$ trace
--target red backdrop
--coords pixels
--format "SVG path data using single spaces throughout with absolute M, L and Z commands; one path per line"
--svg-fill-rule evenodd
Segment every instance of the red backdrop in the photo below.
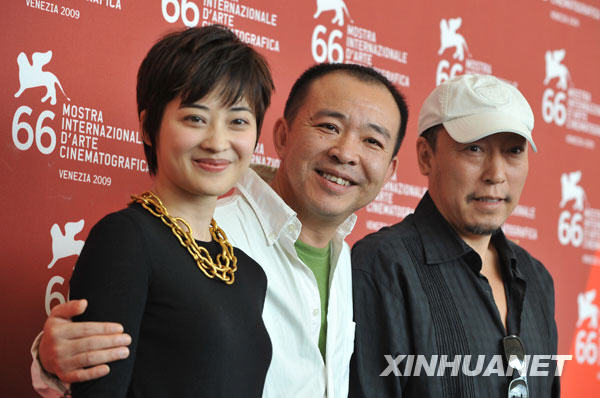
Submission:
M 0 150 L 2 185 L 1 206 L 5 211 L 1 230 L 3 274 L 2 285 L 2 386 L 6 396 L 34 396 L 29 381 L 29 346 L 51 307 L 66 298 L 71 269 L 91 226 L 106 213 L 124 206 L 130 193 L 140 192 L 148 184 L 135 107 L 135 79 L 137 68 L 147 50 L 165 31 L 215 22 L 228 25 L 265 55 L 271 63 L 277 88 L 254 162 L 278 166 L 270 131 L 294 79 L 312 63 L 345 61 L 375 66 L 399 86 L 408 99 L 411 116 L 396 175 L 372 204 L 359 212 L 359 221 L 349 243 L 382 226 L 395 223 L 415 208 L 427 182 L 418 174 L 414 149 L 417 116 L 423 99 L 436 84 L 456 74 L 468 72 L 492 73 L 517 85 L 531 104 L 536 117 L 534 136 L 540 152 L 530 157 L 530 175 L 518 209 L 505 224 L 505 232 L 541 260 L 555 277 L 560 354 L 572 354 L 563 377 L 564 396 L 597 396 L 600 392 L 600 340 L 599 335 L 600 279 L 600 161 L 600 119 L 598 63 L 600 59 L 600 3 L 590 0 L 541 0 L 525 2 L 458 0 L 452 2 L 393 0 L 366 1 L 350 0 L 279 1 L 267 0 L 159 0 L 130 2 L 126 0 L 14 0 L 1 5 L 2 38 L 0 71 L 3 81 L 1 119 L 3 144 Z

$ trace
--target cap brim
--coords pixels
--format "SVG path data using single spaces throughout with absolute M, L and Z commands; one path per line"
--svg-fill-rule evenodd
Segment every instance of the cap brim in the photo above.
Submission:
M 501 112 L 487 112 L 458 118 L 443 122 L 443 125 L 451 137 L 456 141 L 462 143 L 470 143 L 494 134 L 504 132 L 511 132 L 522 136 L 529 142 L 534 152 L 537 152 L 537 148 L 533 140 L 529 129 L 518 119 L 508 114 Z

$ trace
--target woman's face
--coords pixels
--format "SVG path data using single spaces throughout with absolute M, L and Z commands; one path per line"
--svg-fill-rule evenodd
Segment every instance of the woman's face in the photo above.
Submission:
M 158 135 L 156 152 L 157 156 L 157 168 L 156 183 L 162 190 L 168 189 L 175 194 L 186 196 L 221 196 L 232 188 L 249 165 L 257 137 L 257 125 L 254 113 L 246 100 L 242 99 L 231 106 L 224 106 L 217 93 L 218 89 L 193 103 L 182 103 L 178 97 L 166 105 Z

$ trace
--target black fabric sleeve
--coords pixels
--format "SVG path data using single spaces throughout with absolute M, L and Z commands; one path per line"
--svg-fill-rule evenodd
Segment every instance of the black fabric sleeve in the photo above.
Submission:
M 546 328 L 548 339 L 547 345 L 549 351 L 542 353 L 546 355 L 550 354 L 557 355 L 558 343 L 558 334 L 557 325 L 555 319 L 555 291 L 554 282 L 551 274 L 540 261 L 530 256 L 526 251 L 519 247 L 513 250 L 517 253 L 519 264 L 530 264 L 531 268 L 529 272 L 530 277 L 528 283 L 537 285 L 535 290 L 541 293 L 535 297 L 538 300 L 536 304 L 536 310 L 542 313 L 545 319 Z M 557 361 L 550 361 L 549 375 L 554 375 L 551 387 L 551 398 L 560 398 L 560 376 L 556 374 Z M 541 323 L 540 330 L 544 330 Z
M 111 373 L 99 379 L 72 385 L 73 397 L 126 397 L 135 359 L 141 322 L 148 293 L 150 274 L 147 254 L 141 229 L 137 223 L 125 211 L 108 215 L 93 227 L 77 262 L 70 283 L 70 295 L 72 299 L 87 298 L 88 306 L 84 314 L 75 321 L 109 321 L 122 323 L 126 333 L 130 334 L 132 338 L 129 357 L 109 364 Z
M 558 346 L 558 334 L 557 325 L 555 319 L 555 291 L 553 279 L 551 275 L 543 265 L 542 263 L 536 260 L 536 262 L 541 269 L 540 273 L 545 282 L 546 287 L 543 291 L 548 293 L 547 301 L 549 304 L 549 324 L 552 348 L 554 354 L 557 354 Z M 550 370 L 555 373 L 552 385 L 552 398 L 560 398 L 560 376 L 556 374 L 556 368 L 557 364 L 554 363 Z
M 402 397 L 404 380 L 393 372 L 389 374 L 387 355 L 395 359 L 398 354 L 409 354 L 406 309 L 401 291 L 388 282 L 389 273 L 394 267 L 394 261 L 389 258 L 389 254 L 381 250 L 374 249 L 372 245 L 360 243 L 352 249 L 354 317 L 356 323 L 355 350 L 351 360 L 350 379 L 350 397 Z M 398 367 L 402 371 L 405 360 Z M 379 270 L 386 270 L 380 275 Z
M 557 325 L 555 319 L 555 294 L 554 283 L 552 277 L 548 271 L 544 268 L 545 273 L 544 274 L 547 280 L 548 289 L 545 291 L 549 291 L 549 295 L 548 300 L 550 304 L 550 313 L 551 319 L 550 323 L 552 344 L 554 349 L 553 353 L 557 355 L 558 345 L 558 334 Z M 552 397 L 556 398 L 560 398 L 560 376 L 556 374 L 556 368 L 557 364 L 552 360 L 553 364 L 551 370 L 555 373 L 552 385 Z M 540 266 L 543 267 L 543 266 L 540 262 Z

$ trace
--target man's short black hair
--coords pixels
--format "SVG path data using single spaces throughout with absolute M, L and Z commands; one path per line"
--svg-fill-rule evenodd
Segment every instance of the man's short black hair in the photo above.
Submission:
M 268 65 L 265 59 L 248 45 L 244 43 L 232 32 L 223 26 L 214 25 L 209 27 L 192 28 L 168 34 L 158 41 L 149 51 L 139 68 L 137 83 L 137 99 L 138 115 L 145 111 L 142 128 L 146 138 L 151 142 L 143 145 L 151 176 L 156 174 L 157 168 L 156 148 L 158 140 L 158 135 L 165 107 L 171 101 L 180 96 L 182 103 L 192 103 L 204 97 L 216 89 L 224 106 L 230 106 L 245 97 L 256 117 L 258 138 L 263 120 L 274 86 Z
M 396 155 L 400 147 L 402 141 L 405 135 L 408 116 L 408 108 L 405 100 L 403 96 L 387 78 L 372 68 L 354 64 L 334 63 L 332 64 L 326 63 L 315 65 L 306 70 L 296 81 L 293 85 L 285 105 L 284 116 L 287 122 L 291 123 L 305 100 L 311 83 L 319 78 L 332 73 L 344 73 L 366 83 L 380 84 L 387 88 L 393 97 L 396 103 L 400 113 L 400 126 L 397 137 L 392 156 Z

